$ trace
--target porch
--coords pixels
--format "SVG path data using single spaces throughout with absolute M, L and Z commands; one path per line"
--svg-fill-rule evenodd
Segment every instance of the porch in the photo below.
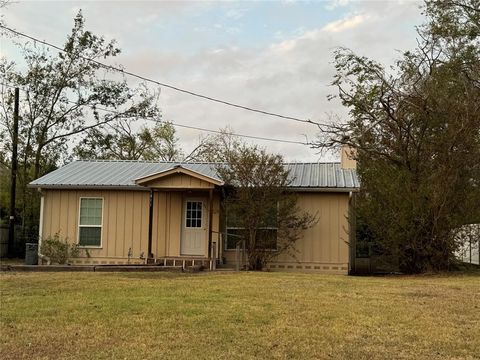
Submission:
M 201 174 L 192 170 L 177 165 L 168 170 L 146 176 L 135 180 L 135 184 L 149 189 L 148 218 L 148 245 L 145 263 L 166 266 L 181 266 L 185 268 L 191 266 L 202 266 L 213 271 L 216 267 L 217 259 L 221 258 L 222 250 L 220 231 L 220 195 L 219 186 L 224 185 L 221 180 Z

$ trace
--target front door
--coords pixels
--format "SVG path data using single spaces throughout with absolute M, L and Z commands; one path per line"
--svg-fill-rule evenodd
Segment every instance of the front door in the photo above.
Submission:
M 201 198 L 187 198 L 184 202 L 183 211 L 182 232 L 181 251 L 181 255 L 200 255 L 204 256 L 206 252 L 207 226 L 206 216 L 207 212 L 206 203 L 205 199 Z

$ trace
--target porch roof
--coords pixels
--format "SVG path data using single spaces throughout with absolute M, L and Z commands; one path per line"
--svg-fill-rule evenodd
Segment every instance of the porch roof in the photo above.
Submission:
M 210 176 L 187 168 L 179 164 L 180 165 L 175 165 L 169 169 L 144 176 L 135 180 L 135 184 L 143 186 L 149 186 L 151 183 L 173 175 L 178 175 L 180 174 L 195 178 L 200 181 L 208 183 L 209 186 L 219 185 L 223 185 L 225 183 L 223 181 L 215 177 Z
M 101 188 L 137 190 L 147 189 L 135 182 L 156 174 L 166 173 L 178 167 L 210 179 L 214 183 L 219 185 L 223 183 L 217 173 L 215 163 L 150 162 L 146 161 L 116 161 L 96 160 L 94 161 L 75 161 L 56 170 L 30 183 L 29 186 L 39 188 L 73 188 L 78 189 Z M 355 169 L 342 169 L 339 163 L 288 163 L 284 165 L 290 172 L 290 176 L 293 180 L 290 187 L 302 191 L 350 191 L 355 190 L 360 186 Z

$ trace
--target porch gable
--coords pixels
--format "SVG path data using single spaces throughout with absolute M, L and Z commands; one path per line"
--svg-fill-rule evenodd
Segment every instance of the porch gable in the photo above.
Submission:
M 135 184 L 153 189 L 213 189 L 216 185 L 219 186 L 223 185 L 223 182 L 217 179 L 205 175 L 178 165 L 168 170 L 152 174 L 135 180 Z

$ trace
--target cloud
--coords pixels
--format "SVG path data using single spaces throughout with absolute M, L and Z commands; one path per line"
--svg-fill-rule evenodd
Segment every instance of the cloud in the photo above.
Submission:
M 140 24 L 140 26 L 145 26 L 150 24 L 158 20 L 158 14 L 154 13 L 153 14 L 149 14 L 144 16 L 138 16 L 135 20 L 136 22 Z
M 325 7 L 328 10 L 333 10 L 339 7 L 343 7 L 347 6 L 350 2 L 350 0 L 330 0 Z
M 369 17 L 371 16 L 359 14 L 361 15 L 357 15 L 345 18 L 331 22 L 322 28 L 323 31 L 332 33 L 339 32 L 351 29 L 356 27 L 364 23 L 371 18 Z
M 225 14 L 226 18 L 233 20 L 238 20 L 242 18 L 245 14 L 247 11 L 246 9 L 232 8 L 230 9 L 228 9 Z
M 286 5 L 286 15 L 275 13 L 278 23 L 261 18 L 272 28 L 270 40 L 261 44 L 252 40 L 248 45 L 240 45 L 234 41 L 247 34 L 247 18 L 258 14 L 248 10 L 242 14 L 243 31 L 213 42 L 209 36 L 216 23 L 224 27 L 216 32 L 224 34 L 227 27 L 234 28 L 241 25 L 234 21 L 227 21 L 214 15 L 204 22 L 193 22 L 189 14 L 199 17 L 209 8 L 204 3 L 186 6 L 157 3 L 119 3 L 116 7 L 107 2 L 89 3 L 86 11 L 87 27 L 98 34 L 111 33 L 119 42 L 123 51 L 115 61 L 130 71 L 189 90 L 244 105 L 278 113 L 318 121 L 329 121 L 328 112 L 345 119 L 349 112 L 337 101 L 327 101 L 326 96 L 337 91 L 330 85 L 335 70 L 331 60 L 334 47 L 342 46 L 386 64 L 392 64 L 398 55 L 395 49 L 408 49 L 415 46 L 414 24 L 419 24 L 422 20 L 417 2 L 374 2 L 355 2 L 345 5 L 343 12 L 332 21 L 319 21 L 310 27 L 301 19 L 289 29 L 282 27 L 282 16 L 288 16 L 293 6 L 303 6 L 302 3 Z M 303 141 L 305 133 L 311 140 L 319 129 L 311 125 L 256 114 L 200 99 L 162 87 L 159 106 L 163 109 L 164 118 L 182 124 L 214 129 L 225 128 L 228 124 L 238 133 Z M 42 7 L 26 2 L 20 4 L 23 10 L 7 19 L 26 32 L 34 34 L 57 43 L 64 39 L 71 26 L 69 15 L 52 17 L 53 7 L 58 6 L 57 15 L 70 14 L 62 10 L 62 3 Z M 258 142 L 272 152 L 282 153 L 289 161 L 315 161 L 320 158 L 316 151 L 300 145 L 266 142 Z M 178 134 L 187 153 L 198 143 L 199 131 L 177 128 Z M 147 23 L 139 27 L 138 18 L 144 19 Z M 152 26 L 163 27 L 155 34 Z M 32 21 L 39 18 L 51 19 L 43 22 Z M 226 13 L 223 7 L 220 12 L 222 16 Z M 329 20 L 335 12 L 329 12 Z M 163 32 L 170 29 L 168 36 Z

